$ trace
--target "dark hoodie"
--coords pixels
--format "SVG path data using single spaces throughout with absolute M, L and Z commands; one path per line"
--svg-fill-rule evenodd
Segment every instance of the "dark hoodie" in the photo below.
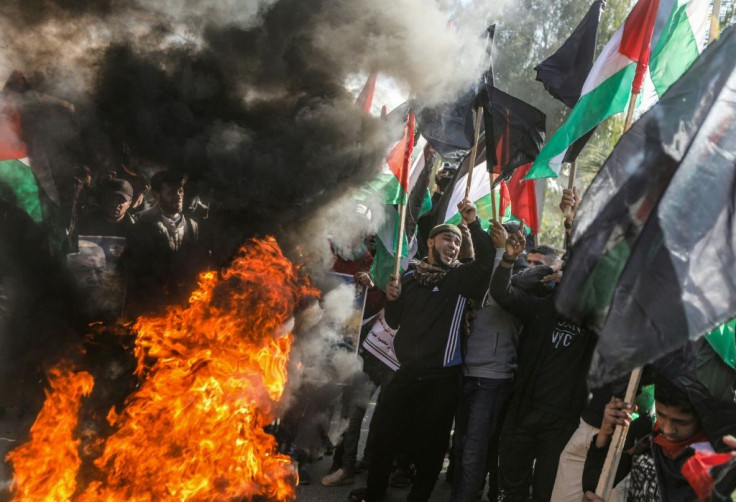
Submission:
M 586 377 L 596 342 L 595 334 L 565 319 L 556 312 L 553 294 L 538 296 L 514 285 L 511 280 L 512 269 L 499 266 L 495 271 L 491 281 L 490 292 L 496 302 L 520 319 L 524 324 L 519 346 L 517 375 L 511 407 L 523 415 L 533 407 L 576 421 L 586 404 L 587 393 Z
M 460 341 L 466 298 L 482 295 L 487 286 L 492 268 L 493 251 L 489 236 L 482 228 L 477 218 L 469 227 L 476 255 L 474 261 L 460 264 L 451 269 L 435 286 L 424 286 L 416 280 L 414 271 L 408 271 L 402 277 L 402 293 L 396 301 L 385 303 L 385 318 L 388 325 L 398 330 L 394 340 L 394 350 L 403 370 L 418 376 L 440 373 L 446 368 L 458 368 L 462 362 Z

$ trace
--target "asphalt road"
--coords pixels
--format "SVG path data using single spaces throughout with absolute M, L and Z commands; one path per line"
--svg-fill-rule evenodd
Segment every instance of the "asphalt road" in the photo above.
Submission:
M 356 475 L 356 481 L 354 485 L 333 487 L 323 487 L 319 479 L 328 474 L 332 461 L 332 456 L 326 456 L 319 461 L 305 466 L 311 480 L 309 485 L 301 485 L 297 487 L 297 502 L 347 502 L 350 491 L 365 486 L 367 473 Z M 430 502 L 450 502 L 450 485 L 445 482 L 444 468 L 432 494 Z M 410 488 L 396 488 L 390 487 L 384 502 L 405 502 Z M 358 458 L 361 458 L 367 432 L 375 403 L 371 403 L 364 419 L 363 424 Z

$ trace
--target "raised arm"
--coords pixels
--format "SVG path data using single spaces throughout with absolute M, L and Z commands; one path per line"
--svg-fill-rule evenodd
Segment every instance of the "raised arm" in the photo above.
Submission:
M 523 319 L 537 312 L 542 299 L 515 286 L 511 282 L 513 267 L 519 255 L 523 252 L 525 245 L 525 238 L 520 230 L 509 235 L 506 241 L 505 250 L 501 263 L 494 271 L 490 285 L 490 293 L 494 300 L 519 318 Z

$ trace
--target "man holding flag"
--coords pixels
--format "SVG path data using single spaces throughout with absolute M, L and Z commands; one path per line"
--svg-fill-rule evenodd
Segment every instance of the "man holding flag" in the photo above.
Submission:
M 354 491 L 351 498 L 370 502 L 381 500 L 387 488 L 391 464 L 402 438 L 409 438 L 411 456 L 418 469 L 407 500 L 424 501 L 429 499 L 442 466 L 447 447 L 451 425 L 458 403 L 462 360 L 460 343 L 462 322 L 467 297 L 480 296 L 487 286 L 492 267 L 492 249 L 489 235 L 484 232 L 476 215 L 476 206 L 466 199 L 458 206 L 464 221 L 468 224 L 477 258 L 469 263 L 458 263 L 462 234 L 456 225 L 444 224 L 434 227 L 427 242 L 429 253 L 416 267 L 402 275 L 400 283 L 395 276 L 387 285 L 385 319 L 389 326 L 398 330 L 394 342 L 394 349 L 401 366 L 385 389 L 373 417 L 375 430 L 374 453 L 368 476 L 367 489 Z

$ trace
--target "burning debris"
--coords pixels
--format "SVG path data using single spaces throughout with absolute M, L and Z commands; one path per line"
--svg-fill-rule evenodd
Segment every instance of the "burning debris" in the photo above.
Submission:
M 60 365 L 49 372 L 50 391 L 43 409 L 31 431 L 31 440 L 8 455 L 15 474 L 15 500 L 192 500 L 202 499 L 293 500 L 295 480 L 290 458 L 277 453 L 276 440 L 262 429 L 274 419 L 275 408 L 287 381 L 286 369 L 292 340 L 293 316 L 300 302 L 317 294 L 271 240 L 255 241 L 243 248 L 231 267 L 219 277 L 214 273 L 204 273 L 187 307 L 173 307 L 163 316 L 140 318 L 133 328 L 136 333 L 135 350 L 140 387 L 126 399 L 122 410 L 111 409 L 106 418 L 114 432 L 103 440 L 104 448 L 82 448 L 76 427 L 83 398 L 93 390 L 93 377 L 88 373 Z M 87 485 L 79 485 L 79 472 L 85 453 L 99 452 L 94 464 L 97 473 Z

